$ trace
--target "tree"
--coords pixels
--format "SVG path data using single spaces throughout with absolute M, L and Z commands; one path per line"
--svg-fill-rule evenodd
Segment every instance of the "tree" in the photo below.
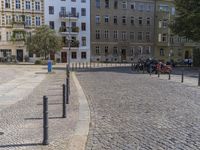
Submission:
M 200 1 L 198 0 L 175 0 L 175 3 L 176 9 L 178 13 L 177 17 L 175 17 L 175 21 L 173 25 L 171 25 L 171 28 L 174 33 L 180 36 L 182 36 L 192 40 L 195 42 L 199 42 L 200 40 Z
M 59 51 L 62 47 L 62 42 L 61 37 L 58 36 L 55 31 L 51 29 L 47 26 L 46 25 L 38 28 L 34 31 L 33 35 L 28 37 L 26 41 L 27 49 L 30 52 L 34 53 L 39 54 L 45 58 L 46 60 L 48 55 L 51 51 L 56 52 L 54 51 Z

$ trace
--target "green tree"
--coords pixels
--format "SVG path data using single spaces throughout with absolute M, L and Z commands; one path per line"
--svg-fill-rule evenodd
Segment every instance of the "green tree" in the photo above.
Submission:
M 38 28 L 34 31 L 33 35 L 29 36 L 26 41 L 27 49 L 28 51 L 32 53 L 39 54 L 45 58 L 46 60 L 49 53 L 50 54 L 51 51 L 57 51 L 61 50 L 62 46 L 62 41 L 61 37 L 58 36 L 55 31 L 51 29 L 47 26 L 46 25 Z
M 175 0 L 175 4 L 176 10 L 178 14 L 176 18 L 175 16 L 175 21 L 171 28 L 174 33 L 180 36 L 182 36 L 192 40 L 196 42 L 199 42 L 200 40 L 200 0 Z

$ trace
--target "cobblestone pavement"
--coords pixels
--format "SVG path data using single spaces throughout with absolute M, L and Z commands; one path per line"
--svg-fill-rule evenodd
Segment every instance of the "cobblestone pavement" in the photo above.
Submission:
M 0 146 L 0 150 L 20 150 L 24 149 L 37 150 L 66 150 L 68 146 L 70 138 L 74 132 L 76 123 L 78 118 L 78 108 L 79 104 L 76 96 L 76 92 L 71 92 L 70 99 L 70 103 L 67 107 L 67 118 L 61 118 L 62 114 L 62 85 L 65 80 L 65 72 L 61 70 L 56 72 L 53 74 L 48 74 L 44 80 L 37 86 L 29 96 L 18 102 L 0 111 Z M 43 110 L 42 99 L 43 95 L 47 95 L 49 99 L 49 142 L 50 142 L 49 146 L 43 146 L 41 145 L 43 137 L 43 126 L 42 128 L 43 120 L 42 121 L 43 114 Z M 71 82 L 71 91 L 75 91 L 75 87 L 73 82 Z M 5 134 L 1 135 L 1 133 L 2 132 Z
M 42 71 L 44 72 L 40 66 L 34 66 L 36 67 L 30 66 L 26 66 L 6 65 L 0 65 L 0 111 L 5 108 L 17 102 L 18 101 L 22 100 L 30 94 L 36 86 L 40 84 L 43 79 L 45 78 L 45 74 L 35 74 Z
M 176 82 L 169 82 L 166 80 L 158 80 L 157 78 L 153 78 L 147 75 L 133 73 L 125 69 L 116 68 L 114 69 L 101 69 L 101 70 L 77 72 L 77 76 L 87 96 L 90 107 L 91 115 L 91 121 L 89 134 L 86 149 L 89 150 L 155 150 L 200 150 L 200 145 L 200 89 L 196 86 L 189 86 Z

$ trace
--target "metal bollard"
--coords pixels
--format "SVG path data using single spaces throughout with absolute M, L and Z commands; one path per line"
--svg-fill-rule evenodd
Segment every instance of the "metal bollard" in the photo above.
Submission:
M 66 88 L 65 90 L 66 87 L 64 83 L 63 86 L 63 116 L 61 117 L 66 118 Z
M 160 71 L 158 71 L 158 79 L 160 76 Z
M 69 92 L 70 88 L 69 78 L 66 78 L 66 90 L 65 88 L 66 92 L 66 104 L 69 104 L 69 96 L 70 90 Z
M 198 86 L 200 86 L 200 73 L 199 71 L 198 82 Z
M 182 84 L 184 81 L 184 74 L 182 70 L 181 80 Z
M 131 71 L 133 71 L 133 61 L 131 64 Z
M 48 139 L 48 98 L 45 96 L 43 96 L 43 143 L 41 144 L 46 145 L 48 145 L 49 144 Z
M 145 71 L 144 68 L 144 64 L 143 66 L 143 75 Z
M 169 71 L 169 75 L 168 80 L 171 80 L 171 75 Z

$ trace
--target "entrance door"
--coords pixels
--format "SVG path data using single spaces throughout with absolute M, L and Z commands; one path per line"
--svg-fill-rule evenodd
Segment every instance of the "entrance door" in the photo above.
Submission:
M 54 52 L 50 52 L 50 60 L 55 60 L 55 53 Z
M 17 59 L 19 62 L 23 62 L 23 50 L 21 49 L 17 49 Z
M 122 49 L 121 54 L 121 59 L 122 61 L 126 61 L 126 49 Z
M 189 51 L 185 51 L 185 59 L 189 59 Z
M 61 52 L 61 61 L 62 63 L 66 63 L 67 61 L 67 52 Z

